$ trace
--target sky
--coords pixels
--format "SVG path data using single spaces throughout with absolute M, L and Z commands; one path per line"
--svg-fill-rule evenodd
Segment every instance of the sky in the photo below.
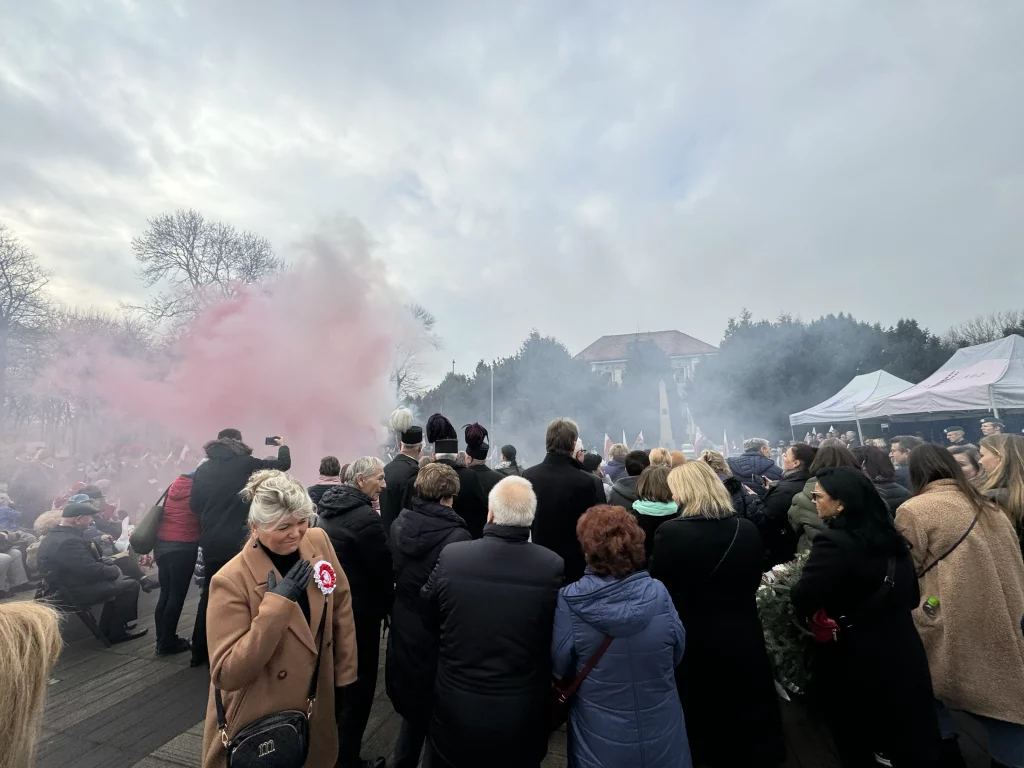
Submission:
M 445 349 L 432 363 L 435 372 L 513 354 L 532 328 L 559 338 L 575 353 L 603 334 L 676 329 L 717 345 L 728 318 L 747 306 L 757 317 L 845 312 L 887 325 L 909 315 L 936 332 L 981 313 L 1022 307 L 1024 215 L 1024 5 L 1016 0 L 866 3 L 861 0 L 729 2 L 492 1 L 373 2 L 244 0 L 149 2 L 85 0 L 0 0 L 0 216 L 53 271 L 53 292 L 67 302 L 111 307 L 144 299 L 129 246 L 150 217 L 184 206 L 268 237 L 283 257 L 324 219 L 343 214 L 361 221 L 386 267 L 396 306 L 414 299 L 436 314 Z

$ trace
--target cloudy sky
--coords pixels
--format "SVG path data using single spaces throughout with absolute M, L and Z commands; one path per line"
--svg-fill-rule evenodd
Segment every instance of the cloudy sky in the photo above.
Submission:
M 583 2 L 444 0 L 396 2 L 181 0 L 177 2 L 0 0 L 0 216 L 53 268 L 58 295 L 79 303 L 109 304 L 141 297 L 128 244 L 152 215 L 184 206 L 266 235 L 281 253 L 324 217 L 344 211 L 366 224 L 400 298 L 415 298 L 437 314 L 448 360 L 469 371 L 477 360 L 511 354 L 533 326 L 563 340 L 575 353 L 602 334 L 675 328 L 716 344 L 727 319 L 745 306 L 759 316 L 847 311 L 885 324 L 910 315 L 938 331 L 981 312 L 1022 307 L 1024 226 L 1024 3 L 948 1 Z

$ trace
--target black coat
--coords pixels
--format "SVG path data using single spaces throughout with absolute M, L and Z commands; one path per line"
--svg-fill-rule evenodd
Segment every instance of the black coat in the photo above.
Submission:
M 386 535 L 390 536 L 391 528 L 401 512 L 409 507 L 409 502 L 414 492 L 414 483 L 419 471 L 419 464 L 416 459 L 400 453 L 390 462 L 384 468 L 386 487 L 381 493 L 380 500 L 380 514 L 384 527 Z
M 522 468 L 517 464 L 510 464 L 510 466 L 498 468 L 496 471 L 504 477 L 511 476 L 523 476 Z
M 782 479 L 782 469 L 778 464 L 758 451 L 749 451 L 737 456 L 725 459 L 734 475 L 739 478 L 741 482 L 762 497 L 766 494 L 766 489 L 760 479 L 762 475 L 776 481 Z
M 393 569 L 391 555 L 380 517 L 373 508 L 370 498 L 356 488 L 348 485 L 335 486 L 324 494 L 318 506 L 320 527 L 328 534 L 351 589 L 353 615 L 356 621 L 379 621 L 390 611 L 393 594 Z
M 427 502 L 413 496 L 410 507 L 401 513 L 393 525 L 389 542 L 395 573 L 395 599 L 392 611 L 386 658 L 386 690 L 394 708 L 405 719 L 426 726 L 431 711 L 437 664 L 437 637 L 426 625 L 426 606 L 419 595 L 434 567 L 443 548 L 450 543 L 472 540 L 463 520 L 450 508 L 435 502 Z
M 487 521 L 488 511 L 488 493 L 504 477 L 482 464 L 469 467 L 460 466 L 450 459 L 439 459 L 438 462 L 446 465 L 455 470 L 459 477 L 460 485 L 459 493 L 454 501 L 453 510 L 465 521 L 467 529 L 474 539 L 480 539 Z
M 526 470 L 523 476 L 530 481 L 537 496 L 538 504 L 532 528 L 533 542 L 551 550 L 561 557 L 565 564 L 564 576 L 567 584 L 582 578 L 586 566 L 582 551 L 576 536 L 576 526 L 580 517 L 593 506 L 606 503 L 603 492 L 599 495 L 591 475 L 582 470 L 581 465 L 569 456 L 549 453 L 541 463 Z
M 911 492 L 895 481 L 882 481 L 875 479 L 873 483 L 879 494 L 885 502 L 891 514 L 895 517 L 896 511 L 900 505 L 911 497 Z
M 632 504 L 638 499 L 636 488 L 640 476 L 623 476 L 613 484 L 611 492 L 607 503 L 613 506 L 620 506 L 627 510 L 632 510 Z
M 765 523 L 761 531 L 765 541 L 767 558 L 765 565 L 766 570 L 778 564 L 790 561 L 795 557 L 799 536 L 793 529 L 788 520 L 788 513 L 795 495 L 803 490 L 806 483 L 810 476 L 806 470 L 796 470 L 784 474 L 783 479 L 768 489 L 764 497 L 762 507 Z
M 52 585 L 65 588 L 73 599 L 85 605 L 101 602 L 115 595 L 115 582 L 121 577 L 121 571 L 115 566 L 105 564 L 99 560 L 89 543 L 77 529 L 59 524 L 41 540 L 37 554 L 38 569 Z
M 694 763 L 727 766 L 771 765 L 784 757 L 784 742 L 777 696 L 756 604 L 764 553 L 761 537 L 752 521 L 732 516 L 718 520 L 687 516 L 663 524 L 657 530 L 653 552 L 648 565 L 651 576 L 662 581 L 670 592 L 687 634 L 687 646 L 682 665 L 675 671 Z M 738 738 L 737 723 L 741 723 L 742 738 Z
M 250 505 L 239 495 L 254 472 L 266 469 L 286 471 L 291 467 L 290 451 L 285 445 L 278 448 L 278 459 L 258 459 L 253 457 L 250 449 L 239 441 L 218 439 L 207 444 L 205 449 L 208 460 L 198 467 L 194 475 L 189 506 L 201 521 L 201 537 L 200 542 L 205 560 L 215 562 L 227 562 L 239 552 L 248 536 L 248 516 Z
M 563 560 L 543 547 L 528 543 L 529 529 L 487 524 L 482 540 L 451 544 L 442 551 L 436 567 L 421 594 L 433 605 L 440 628 L 438 668 L 430 739 L 442 758 L 457 768 L 519 766 L 539 763 L 546 755 L 548 736 L 545 721 L 545 709 L 551 686 L 551 647 L 555 606 L 563 578 Z
M 933 706 L 933 695 L 927 657 L 911 615 L 920 602 L 919 587 L 910 553 L 900 553 L 896 561 L 895 584 L 882 603 L 867 616 L 857 614 L 860 607 L 880 588 L 886 574 L 888 555 L 871 547 L 863 540 L 835 524 L 816 535 L 801 578 L 791 591 L 791 600 L 798 617 L 806 618 L 823 608 L 830 617 L 857 616 L 853 627 L 840 631 L 839 642 L 815 646 L 813 661 L 815 688 L 824 712 L 829 713 L 838 745 L 869 739 L 868 751 L 885 751 L 895 758 L 904 755 L 920 761 L 901 764 L 926 765 L 928 754 L 934 754 L 939 736 Z
M 329 490 L 335 487 L 338 484 L 317 484 L 307 488 L 307 491 L 314 505 L 318 505 L 324 494 Z

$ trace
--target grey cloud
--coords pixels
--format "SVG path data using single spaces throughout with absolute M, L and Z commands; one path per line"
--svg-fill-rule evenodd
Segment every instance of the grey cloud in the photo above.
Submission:
M 157 212 L 187 205 L 266 234 L 283 251 L 319 218 L 344 210 L 364 221 L 398 288 L 430 307 L 460 368 L 511 352 L 533 326 L 579 349 L 603 333 L 677 328 L 716 343 L 727 318 L 745 305 L 758 314 L 844 312 L 887 323 L 909 314 L 938 330 L 978 312 L 1019 306 L 1019 244 L 1024 234 L 1024 110 L 1020 4 L 910 3 L 877 7 L 861 3 L 649 4 L 462 3 L 182 2 L 174 6 L 128 3 L 18 5 L 0 34 L 0 113 L 10 115 L 0 188 L 0 215 L 59 263 L 75 239 L 49 223 L 81 228 L 84 259 L 97 262 L 77 275 L 104 286 L 112 258 L 118 266 L 116 291 L 128 291 L 126 237 Z M 46 171 L 61 160 L 63 179 Z

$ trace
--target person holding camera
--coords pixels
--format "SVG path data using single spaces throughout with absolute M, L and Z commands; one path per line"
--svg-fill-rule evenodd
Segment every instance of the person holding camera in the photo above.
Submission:
M 241 550 L 248 535 L 247 524 L 251 504 L 240 495 L 254 473 L 261 470 L 289 471 L 291 464 L 290 450 L 280 437 L 268 438 L 266 443 L 278 446 L 277 459 L 259 459 L 252 456 L 253 450 L 243 442 L 241 432 L 236 429 L 224 429 L 218 435 L 217 439 L 206 444 L 204 448 L 207 459 L 195 472 L 189 502 L 191 509 L 199 518 L 201 527 L 200 544 L 203 554 L 205 575 L 193 632 L 191 666 L 195 667 L 209 663 L 207 644 L 207 609 L 211 581 L 218 571 Z

